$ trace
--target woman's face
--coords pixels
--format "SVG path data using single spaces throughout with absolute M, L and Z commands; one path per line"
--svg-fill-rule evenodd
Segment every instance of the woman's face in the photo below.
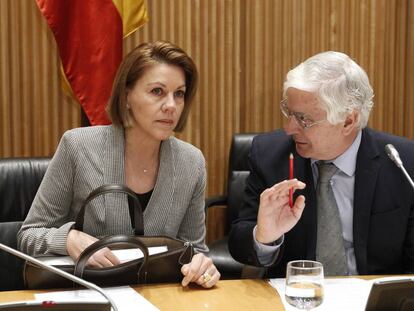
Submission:
M 138 79 L 132 89 L 127 91 L 127 102 L 129 111 L 132 118 L 132 127 L 140 132 L 149 138 L 160 141 L 167 139 L 171 136 L 179 120 L 185 104 L 184 100 L 186 88 L 184 71 L 178 66 L 160 63 L 147 68 L 142 77 Z

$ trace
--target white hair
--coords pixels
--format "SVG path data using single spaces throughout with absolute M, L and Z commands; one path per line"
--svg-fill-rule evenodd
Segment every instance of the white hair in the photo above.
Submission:
M 304 91 L 311 92 L 316 94 L 322 106 L 327 111 L 327 120 L 332 124 L 337 124 L 344 121 L 349 113 L 353 111 L 358 111 L 358 127 L 363 128 L 367 125 L 370 112 L 373 106 L 373 91 L 366 73 L 360 66 L 344 53 L 329 51 L 314 55 L 288 72 L 286 79 L 283 86 L 283 93 L 285 97 L 287 89 L 292 87 Z

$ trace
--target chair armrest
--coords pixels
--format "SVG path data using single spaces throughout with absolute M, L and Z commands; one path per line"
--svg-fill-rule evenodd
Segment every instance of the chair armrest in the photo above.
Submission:
M 24 260 L 17 257 L 4 251 L 0 250 L 0 291 L 11 290 L 20 290 L 24 289 L 23 272 Z M 6 245 L 15 249 L 17 248 L 17 234 L 20 228 L 21 228 L 22 222 L 0 222 L 0 242 Z
M 223 205 L 227 205 L 227 196 L 225 195 L 219 195 L 221 196 L 216 196 L 210 197 L 205 200 L 205 209 L 207 212 L 207 209 L 213 206 Z

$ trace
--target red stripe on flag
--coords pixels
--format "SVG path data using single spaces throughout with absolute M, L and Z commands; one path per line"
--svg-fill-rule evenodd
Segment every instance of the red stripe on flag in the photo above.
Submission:
M 54 34 L 65 73 L 75 95 L 82 106 L 92 125 L 110 123 L 106 115 L 105 110 L 111 91 L 113 80 L 122 58 L 122 40 L 123 36 L 122 21 L 117 9 L 111 0 L 37 0 L 38 5 Z

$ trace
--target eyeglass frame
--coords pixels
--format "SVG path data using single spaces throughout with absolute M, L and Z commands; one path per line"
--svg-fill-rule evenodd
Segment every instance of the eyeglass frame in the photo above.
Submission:
M 308 120 L 312 121 L 312 123 L 308 125 L 309 124 L 304 123 L 303 117 L 307 115 L 302 113 L 292 112 L 287 106 L 287 98 L 284 98 L 279 104 L 282 113 L 284 117 L 288 119 L 293 116 L 295 121 L 302 129 L 306 130 L 314 126 L 324 122 L 328 120 L 326 119 L 315 121 L 309 118 Z

